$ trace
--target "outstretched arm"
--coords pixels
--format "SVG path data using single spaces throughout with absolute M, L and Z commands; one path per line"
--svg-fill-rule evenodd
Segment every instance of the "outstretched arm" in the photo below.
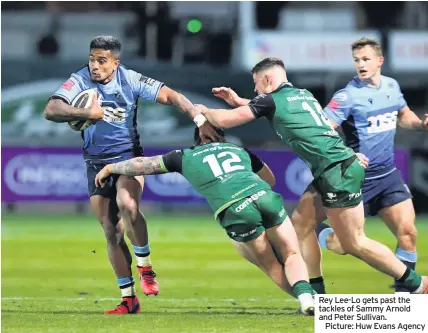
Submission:
M 211 109 L 201 108 L 201 112 L 207 119 L 211 123 L 215 126 L 219 128 L 229 128 L 238 126 L 247 123 L 256 118 L 254 114 L 249 106 L 242 106 L 231 110 L 221 109 Z
M 187 113 L 192 120 L 196 123 L 200 130 L 200 136 L 203 142 L 205 143 L 209 142 L 207 140 L 214 142 L 221 140 L 220 137 L 212 126 L 212 125 L 206 122 L 198 123 L 195 119 L 196 116 L 200 115 L 200 110 L 188 99 L 184 95 L 173 90 L 164 85 L 160 90 L 156 100 L 159 103 L 163 104 L 172 105 L 177 108 L 183 113 Z
M 401 109 L 398 115 L 398 123 L 400 127 L 412 130 L 428 130 L 428 114 L 424 114 L 424 119 L 422 120 L 407 106 L 405 106 L 405 107 Z
M 187 113 L 192 120 L 196 116 L 200 113 L 193 103 L 182 94 L 175 91 L 164 85 L 160 90 L 156 100 L 159 103 L 163 104 L 172 105 L 177 108 L 183 113 Z
M 147 175 L 156 174 L 167 173 L 168 171 L 165 167 L 162 155 L 158 155 L 151 157 L 138 157 L 128 160 L 112 164 L 107 165 L 96 175 L 95 180 L 95 185 L 98 187 L 102 187 L 104 184 L 106 179 L 112 174 L 117 174 L 129 176 Z
M 224 87 L 218 87 L 212 89 L 213 94 L 217 97 L 222 99 L 228 103 L 231 107 L 236 108 L 242 106 L 248 105 L 251 101 L 250 99 L 241 98 L 235 91 L 230 88 Z

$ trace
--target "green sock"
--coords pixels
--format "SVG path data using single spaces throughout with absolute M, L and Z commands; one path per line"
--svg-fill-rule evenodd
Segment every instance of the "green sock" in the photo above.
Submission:
M 403 286 L 411 292 L 413 292 L 417 290 L 420 286 L 422 281 L 422 276 L 417 273 L 411 269 L 407 268 L 404 274 L 401 278 L 397 280 L 398 283 L 402 283 Z
M 295 296 L 297 298 L 301 295 L 307 293 L 312 294 L 310 295 L 314 294 L 314 292 L 310 284 L 307 282 L 303 280 L 302 280 L 295 283 L 292 288 Z
M 322 276 L 320 276 L 318 277 L 310 278 L 310 283 L 311 287 L 315 290 L 317 294 L 326 294 L 324 280 Z

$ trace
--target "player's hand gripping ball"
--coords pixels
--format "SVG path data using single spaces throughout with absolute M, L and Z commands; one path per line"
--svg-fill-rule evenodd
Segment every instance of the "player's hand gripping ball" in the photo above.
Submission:
M 79 93 L 72 101 L 71 106 L 78 108 L 89 108 L 91 107 L 95 97 L 97 96 L 97 91 L 94 89 L 88 89 Z M 68 122 L 68 124 L 73 130 L 78 131 L 82 131 L 87 128 L 93 124 L 93 120 L 73 120 Z

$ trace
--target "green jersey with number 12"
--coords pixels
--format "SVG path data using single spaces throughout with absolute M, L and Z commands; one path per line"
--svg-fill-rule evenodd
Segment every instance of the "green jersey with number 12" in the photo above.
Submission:
M 257 193 L 263 190 L 270 189 L 270 185 L 261 179 L 256 173 L 263 168 L 263 162 L 257 157 L 244 148 L 231 143 L 213 143 L 205 145 L 199 146 L 188 149 L 173 151 L 163 156 L 164 170 L 170 172 L 179 172 L 187 179 L 194 188 L 206 198 L 212 209 L 215 213 L 215 218 L 222 211 L 234 203 L 242 199 Z
M 331 164 L 347 159 L 355 154 L 352 149 L 346 147 L 343 141 L 336 131 L 332 128 L 319 103 L 309 91 L 305 89 L 294 88 L 292 84 L 287 82 L 282 84 L 278 89 L 269 94 L 262 94 L 253 99 L 249 104 L 249 106 L 257 118 L 265 116 L 268 119 L 278 136 L 307 164 L 315 179 Z

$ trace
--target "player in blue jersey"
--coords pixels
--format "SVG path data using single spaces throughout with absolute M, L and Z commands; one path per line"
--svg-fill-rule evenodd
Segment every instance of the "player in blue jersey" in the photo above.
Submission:
M 94 124 L 82 131 L 84 159 L 87 166 L 88 186 L 91 206 L 104 231 L 107 242 L 108 257 L 117 277 L 123 300 L 115 309 L 105 312 L 109 314 L 122 314 L 140 312 L 140 305 L 135 292 L 131 266 L 132 257 L 123 237 L 121 218 L 135 254 L 142 290 L 147 295 L 158 295 L 159 288 L 150 260 L 150 249 L 146 221 L 139 209 L 139 204 L 144 184 L 143 176 L 134 177 L 122 176 L 112 176 L 103 188 L 95 187 L 94 180 L 97 173 L 107 164 L 126 160 L 143 155 L 136 126 L 136 115 L 139 98 L 165 104 L 170 104 L 189 114 L 193 120 L 199 113 L 196 107 L 184 96 L 167 87 L 163 83 L 126 68 L 120 64 L 121 43 L 112 36 L 100 36 L 93 39 L 90 44 L 89 64 L 73 74 L 52 96 L 45 109 L 45 119 L 56 122 L 67 122 L 73 120 L 92 120 Z M 73 107 L 69 105 L 79 93 L 87 89 L 96 89 L 98 94 L 91 107 L 86 109 Z M 200 135 L 204 142 L 208 139 L 215 141 L 220 138 L 212 126 L 207 122 L 200 127 Z
M 365 215 L 379 215 L 396 237 L 398 242 L 395 256 L 414 271 L 417 258 L 416 243 L 415 213 L 410 193 L 394 163 L 394 140 L 397 122 L 401 127 L 414 130 L 428 130 L 428 114 L 421 121 L 408 106 L 397 81 L 380 73 L 384 59 L 380 45 L 376 40 L 363 38 L 352 44 L 354 64 L 357 74 L 344 89 L 338 91 L 324 110 L 331 120 L 334 128 L 341 127 L 347 145 L 357 152 L 366 156 L 366 176 L 362 191 L 364 203 Z M 321 254 L 313 229 L 320 222 L 326 219 L 319 194 L 310 185 L 292 216 L 293 223 L 298 234 L 303 256 L 307 263 L 312 285 L 318 293 L 326 293 L 321 268 Z M 321 246 L 340 254 L 346 254 L 349 244 L 341 245 L 333 230 L 326 223 L 321 223 L 316 230 Z M 407 291 L 398 280 L 394 282 L 396 292 Z

